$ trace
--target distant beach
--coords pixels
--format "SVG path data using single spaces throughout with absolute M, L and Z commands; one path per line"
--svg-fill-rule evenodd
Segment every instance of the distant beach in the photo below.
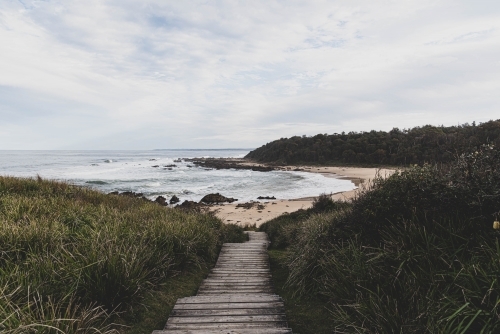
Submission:
M 302 209 L 306 209 L 311 207 L 314 200 L 317 196 L 305 197 L 285 200 L 281 199 L 271 200 L 262 200 L 252 206 L 247 208 L 239 206 L 241 203 L 222 204 L 211 207 L 211 210 L 223 221 L 229 223 L 235 223 L 239 225 L 251 225 L 255 224 L 257 227 L 264 223 L 285 213 L 290 213 Z M 368 185 L 371 180 L 378 176 L 386 177 L 391 175 L 396 170 L 384 168 L 383 169 L 375 168 L 351 167 L 332 167 L 300 165 L 298 166 L 280 166 L 275 168 L 286 171 L 302 170 L 308 173 L 312 173 L 319 174 L 327 178 L 333 178 L 341 180 L 349 180 L 355 188 L 350 190 L 335 192 L 324 192 L 331 195 L 332 199 L 337 200 L 349 200 L 353 198 L 360 189 L 363 184 Z M 262 164 L 252 162 L 242 159 L 228 159 L 228 161 L 249 165 L 256 165 L 261 166 Z

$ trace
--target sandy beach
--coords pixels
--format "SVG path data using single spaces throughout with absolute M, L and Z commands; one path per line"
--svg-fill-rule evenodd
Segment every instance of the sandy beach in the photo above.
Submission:
M 287 200 L 280 199 L 272 200 L 263 200 L 256 202 L 251 206 L 243 207 L 241 203 L 224 204 L 212 206 L 210 210 L 214 212 L 222 221 L 229 223 L 234 223 L 240 225 L 254 225 L 259 226 L 263 223 L 285 213 L 290 213 L 302 209 L 306 209 L 311 207 L 314 199 L 313 197 Z M 329 167 L 307 166 L 285 166 L 279 168 L 282 170 L 300 170 L 313 173 L 319 173 L 326 177 L 331 177 L 348 180 L 354 183 L 357 189 L 349 191 L 332 194 L 332 198 L 336 200 L 349 200 L 354 197 L 362 185 L 366 185 L 378 175 L 383 177 L 391 175 L 396 170 L 388 169 L 349 167 Z M 240 162 L 244 164 L 253 164 L 249 162 Z

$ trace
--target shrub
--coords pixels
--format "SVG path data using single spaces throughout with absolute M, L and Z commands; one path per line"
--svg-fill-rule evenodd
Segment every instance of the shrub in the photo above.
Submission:
M 415 166 L 396 173 L 386 179 L 379 178 L 348 206 L 334 208 L 322 213 L 320 208 L 302 219 L 290 220 L 281 217 L 267 223 L 266 230 L 274 231 L 274 240 L 285 238 L 288 252 L 287 264 L 289 269 L 288 286 L 303 296 L 314 294 L 326 297 L 328 307 L 338 332 L 378 333 L 399 332 L 411 333 L 432 332 L 461 333 L 491 333 L 500 331 L 500 259 L 499 231 L 492 229 L 492 223 L 499 217 L 500 203 L 500 152 L 491 145 L 485 145 L 478 150 L 461 155 L 454 163 L 447 166 Z M 294 233 L 283 231 L 290 225 Z

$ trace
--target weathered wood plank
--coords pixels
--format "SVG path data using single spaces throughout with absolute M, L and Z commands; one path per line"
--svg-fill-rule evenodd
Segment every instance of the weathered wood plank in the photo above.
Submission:
M 275 307 L 273 308 L 245 308 L 233 309 L 235 308 L 227 309 L 212 309 L 193 310 L 191 309 L 187 310 L 173 309 L 169 316 L 181 317 L 180 316 L 188 317 L 195 316 L 193 317 L 206 316 L 233 316 L 266 315 L 283 315 L 285 312 L 284 307 Z
M 274 328 L 286 328 L 287 326 L 286 320 L 282 322 L 273 322 L 275 323 L 267 322 L 241 323 L 208 323 L 186 324 L 172 324 L 168 325 L 165 329 L 172 329 L 176 330 L 181 329 L 188 330 L 186 329 L 194 330 L 198 330 L 229 329 L 238 329 L 261 328 L 271 329 Z
M 195 304 L 191 303 L 182 304 L 176 303 L 173 310 L 187 310 L 218 309 L 257 309 L 276 308 L 283 307 L 283 301 L 272 301 L 270 302 L 242 302 L 220 303 L 199 303 Z
M 202 323 L 243 323 L 266 322 L 282 322 L 287 320 L 283 314 L 274 315 L 276 314 L 272 314 L 270 315 L 253 315 L 231 316 L 215 316 L 185 317 L 169 317 L 167 324 L 180 324 L 187 323 L 191 324 Z
M 177 303 L 182 304 L 189 304 L 212 303 L 220 303 L 243 302 L 245 303 L 258 302 L 260 303 L 265 302 L 282 301 L 281 297 L 277 295 L 271 294 L 264 294 L 260 295 L 248 294 L 233 294 L 235 295 L 215 296 L 199 296 L 187 297 L 178 299 Z
M 292 333 L 291 329 L 285 328 L 255 328 L 251 329 L 250 327 L 246 329 L 231 329 L 209 330 L 204 329 L 196 330 L 197 329 L 191 330 L 157 330 L 153 331 L 153 334 L 290 334 Z
M 265 286 L 271 286 L 269 282 L 257 282 L 259 281 L 253 282 L 213 282 L 205 280 L 200 286 L 213 287 L 223 287 L 236 286 L 240 287 L 255 286 L 260 286 L 258 287 Z
M 256 294 L 263 293 L 269 293 L 273 292 L 273 290 L 269 288 L 265 289 L 216 289 L 218 290 L 210 289 L 201 289 L 198 291 L 198 295 L 202 296 L 203 295 L 222 295 L 226 294 L 245 293 L 252 293 Z
M 197 329 L 191 330 L 157 330 L 153 331 L 153 334 L 290 334 L 292 333 L 291 329 L 285 328 L 255 328 L 251 329 L 250 327 L 246 329 L 231 329 L 209 330 L 205 329 L 195 330 Z

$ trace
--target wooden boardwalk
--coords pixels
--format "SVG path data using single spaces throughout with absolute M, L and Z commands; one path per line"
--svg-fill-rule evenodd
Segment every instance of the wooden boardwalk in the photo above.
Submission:
M 292 333 L 287 325 L 282 298 L 273 293 L 267 250 L 268 242 L 267 235 L 263 232 L 247 232 L 249 236 L 249 241 L 245 243 L 227 243 L 223 246 L 216 265 L 201 285 L 196 296 L 178 299 L 163 330 L 154 331 L 153 334 L 185 334 L 190 333 L 197 334 L 201 333 L 214 334 L 279 334 Z

